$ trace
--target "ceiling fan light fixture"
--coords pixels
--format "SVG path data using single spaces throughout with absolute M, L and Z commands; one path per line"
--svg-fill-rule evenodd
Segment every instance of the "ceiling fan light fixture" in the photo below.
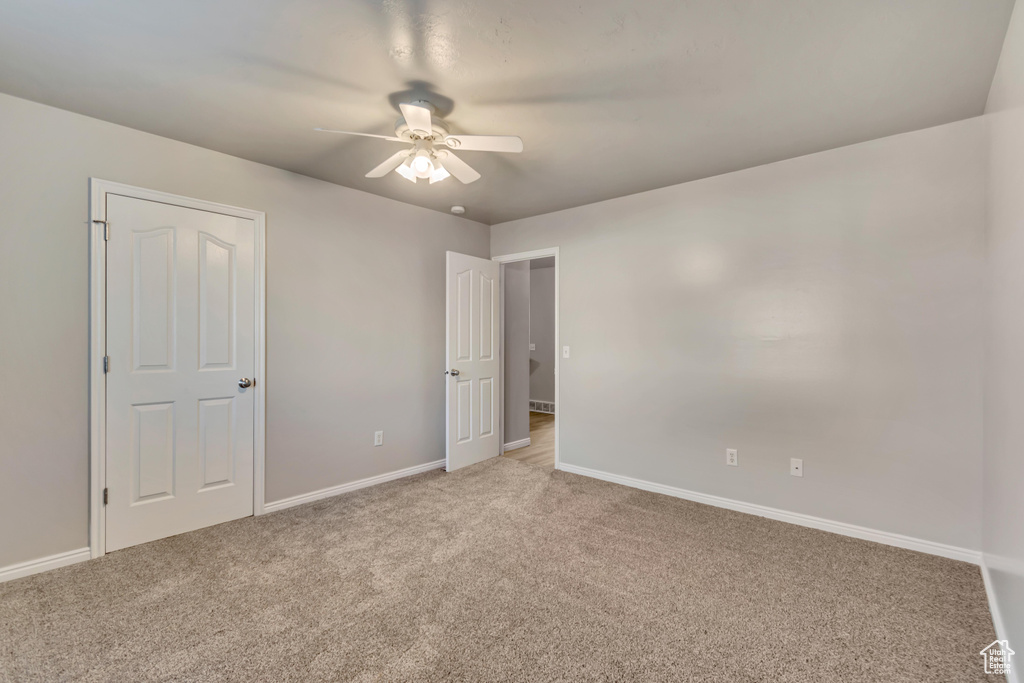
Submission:
M 418 178 L 429 178 L 434 170 L 434 165 L 427 150 L 421 149 L 414 156 L 411 164 L 412 170 Z
M 434 169 L 431 173 L 429 179 L 431 184 L 442 181 L 450 176 L 449 172 L 442 166 L 440 162 L 435 162 Z
M 396 168 L 396 171 L 406 179 L 414 183 L 417 181 L 417 177 L 412 167 L 410 160 L 407 158 L 403 163 Z

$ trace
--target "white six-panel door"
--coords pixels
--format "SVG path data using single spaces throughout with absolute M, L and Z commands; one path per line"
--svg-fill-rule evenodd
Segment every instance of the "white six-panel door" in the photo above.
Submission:
M 499 289 L 499 266 L 497 262 L 447 251 L 447 329 L 446 340 L 447 366 L 447 390 L 446 467 L 450 471 L 499 455 L 499 450 Z
M 107 248 L 107 354 L 109 358 L 106 410 L 106 551 L 110 551 L 253 514 L 254 418 L 253 390 L 240 386 L 240 380 L 260 381 L 255 376 L 255 223 L 249 219 L 107 193 L 106 218 L 110 232 Z

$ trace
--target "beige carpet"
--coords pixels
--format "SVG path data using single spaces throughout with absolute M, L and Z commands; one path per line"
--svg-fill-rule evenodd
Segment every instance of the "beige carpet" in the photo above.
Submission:
M 7 681 L 658 681 L 885 681 L 988 681 L 977 653 L 995 638 L 979 571 L 974 566 L 731 512 L 498 458 L 450 475 L 437 471 L 266 516 L 247 519 L 110 554 L 104 558 L 0 585 L 0 679 Z

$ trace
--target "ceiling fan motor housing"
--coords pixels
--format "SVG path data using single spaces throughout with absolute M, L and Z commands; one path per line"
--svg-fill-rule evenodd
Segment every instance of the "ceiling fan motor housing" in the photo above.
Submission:
M 432 134 L 430 138 L 425 138 L 411 131 L 404 118 L 399 118 L 395 127 L 395 136 L 413 142 L 418 139 L 429 139 L 435 142 L 442 142 L 450 133 L 446 124 L 441 120 L 432 118 L 431 124 L 432 130 Z

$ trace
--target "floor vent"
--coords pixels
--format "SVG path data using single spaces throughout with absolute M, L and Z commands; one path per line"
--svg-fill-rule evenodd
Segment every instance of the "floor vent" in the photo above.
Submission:
M 529 402 L 529 409 L 533 412 L 538 412 L 551 414 L 555 414 L 555 403 L 551 402 L 531 400 Z

